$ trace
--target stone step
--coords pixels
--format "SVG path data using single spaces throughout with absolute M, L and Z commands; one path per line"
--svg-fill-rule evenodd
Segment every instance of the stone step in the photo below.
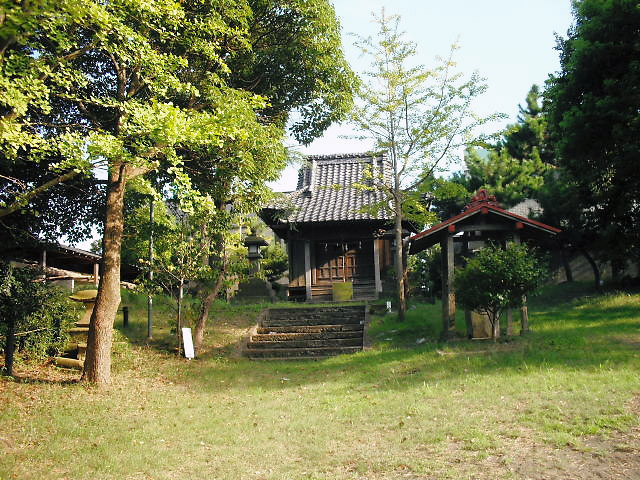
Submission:
M 251 341 L 247 344 L 247 348 L 252 349 L 290 349 L 303 348 L 334 347 L 362 347 L 362 338 L 341 338 L 339 339 L 334 338 L 330 339 L 306 340 L 263 341 L 259 341 L 257 342 Z
M 361 332 L 363 329 L 363 325 L 359 324 L 349 324 L 345 325 L 317 325 L 295 326 L 282 326 L 260 327 L 257 328 L 257 334 L 269 334 L 270 332 L 281 333 L 310 333 L 333 332 Z
M 87 347 L 87 342 L 82 342 L 74 341 L 69 343 L 65 345 L 64 352 L 67 357 L 76 358 L 81 360 L 85 359 Z
M 332 325 L 361 324 L 364 322 L 364 315 L 335 316 L 315 315 L 311 314 L 309 315 L 295 315 L 295 316 L 275 318 L 271 317 L 263 319 L 261 323 L 261 327 L 292 326 L 321 325 L 334 324 Z
M 299 341 L 304 340 L 342 339 L 347 338 L 358 338 L 362 339 L 362 331 L 353 330 L 355 331 L 339 331 L 317 332 L 298 332 L 276 333 L 256 334 L 251 337 L 251 342 L 275 342 L 291 340 Z
M 88 334 L 89 330 L 88 328 L 80 327 L 69 329 L 68 333 L 70 337 L 71 342 L 86 342 L 88 338 Z
M 332 356 L 343 354 L 355 353 L 362 350 L 362 347 L 357 347 L 351 346 L 349 347 L 330 347 L 308 348 L 268 349 L 253 349 L 245 351 L 245 354 L 250 358 L 256 359 L 265 358 L 312 358 Z
M 355 315 L 363 315 L 365 306 L 359 305 L 357 306 L 321 307 L 315 308 L 311 307 L 293 308 L 275 308 L 269 310 L 269 318 L 273 319 L 290 318 L 293 316 L 303 316 L 332 318 L 345 317 L 349 317 Z

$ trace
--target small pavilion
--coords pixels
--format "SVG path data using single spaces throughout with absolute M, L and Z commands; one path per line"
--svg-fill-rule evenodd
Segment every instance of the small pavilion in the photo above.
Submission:
M 517 243 L 526 242 L 543 243 L 559 233 L 559 229 L 501 208 L 494 195 L 489 195 L 486 190 L 480 189 L 465 208 L 463 212 L 426 230 L 415 235 L 410 238 L 409 254 L 415 254 L 439 243 L 442 251 L 442 305 L 443 337 L 447 338 L 452 336 L 455 330 L 456 301 L 453 286 L 455 262 L 454 257 L 456 250 L 465 255 L 484 246 L 486 242 L 491 241 L 504 245 L 510 241 Z M 521 308 L 521 319 L 522 331 L 528 331 L 528 312 L 526 304 Z M 465 312 L 468 335 L 472 337 L 471 312 Z

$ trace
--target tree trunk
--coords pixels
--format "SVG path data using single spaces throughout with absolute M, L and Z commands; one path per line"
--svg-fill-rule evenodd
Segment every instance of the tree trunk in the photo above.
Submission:
M 601 277 L 599 269 L 596 263 L 593 258 L 585 248 L 581 248 L 581 252 L 590 265 L 593 271 L 594 275 L 594 281 L 596 290 L 599 292 L 601 291 Z
M 465 321 L 467 338 L 470 340 L 473 339 L 474 333 L 473 328 L 472 311 L 466 308 L 465 313 Z
M 572 271 L 569 259 L 569 257 L 565 248 L 561 248 L 560 250 L 561 258 L 567 282 L 573 282 L 573 278 Z
M 15 345 L 16 321 L 14 315 L 13 317 L 10 312 L 7 319 L 8 321 L 6 338 L 5 347 L 5 360 L 4 375 L 9 376 L 13 376 L 13 367 L 14 361 Z
M 408 300 L 410 295 L 410 288 L 408 272 L 408 248 L 409 246 L 407 241 L 403 240 L 403 250 L 402 254 L 403 260 L 403 284 L 404 288 L 405 304 Z
M 500 324 L 499 322 L 500 314 L 501 313 L 497 312 L 493 314 L 489 314 L 491 315 L 491 320 L 492 331 L 491 333 L 493 342 L 495 343 L 500 334 Z
M 396 192 L 394 200 L 395 220 L 395 241 L 396 245 L 395 260 L 396 282 L 398 309 L 398 321 L 402 322 L 405 318 L 406 304 L 404 286 L 403 250 L 402 237 L 402 209 L 399 197 L 399 192 Z
M 103 274 L 100 278 L 97 297 L 90 322 L 87 344 L 87 354 L 85 359 L 82 380 L 99 385 L 107 385 L 110 381 L 111 349 L 112 343 L 113 327 L 120 301 L 120 280 L 121 246 L 124 221 L 123 214 L 123 206 L 127 173 L 126 163 L 113 166 L 107 192 L 103 242 L 104 247 L 103 260 Z
M 223 284 L 224 280 L 224 275 L 221 273 L 216 281 L 215 285 L 202 301 L 200 313 L 194 330 L 194 344 L 195 354 L 198 355 L 202 347 L 206 325 L 209 314 L 210 306 L 218 295 Z

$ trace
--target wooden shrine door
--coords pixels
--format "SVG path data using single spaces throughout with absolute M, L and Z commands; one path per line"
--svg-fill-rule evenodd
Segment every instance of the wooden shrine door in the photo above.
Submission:
M 373 278 L 373 244 L 371 240 L 359 242 L 352 242 L 348 244 L 342 244 L 318 242 L 315 245 L 315 266 L 313 278 L 313 284 L 330 284 L 337 281 L 350 281 L 369 280 L 369 277 Z

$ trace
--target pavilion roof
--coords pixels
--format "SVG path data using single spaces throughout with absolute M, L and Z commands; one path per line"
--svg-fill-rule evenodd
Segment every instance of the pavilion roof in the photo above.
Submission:
M 562 230 L 502 208 L 495 202 L 495 197 L 488 197 L 485 192 L 480 199 L 473 202 L 461 213 L 409 238 L 410 246 L 409 254 L 416 253 L 434 245 L 441 240 L 441 232 L 446 231 L 452 234 L 458 230 L 455 226 L 468 224 L 477 217 L 481 217 L 497 219 L 499 223 L 504 226 L 504 230 L 527 230 L 548 235 L 555 235 Z

